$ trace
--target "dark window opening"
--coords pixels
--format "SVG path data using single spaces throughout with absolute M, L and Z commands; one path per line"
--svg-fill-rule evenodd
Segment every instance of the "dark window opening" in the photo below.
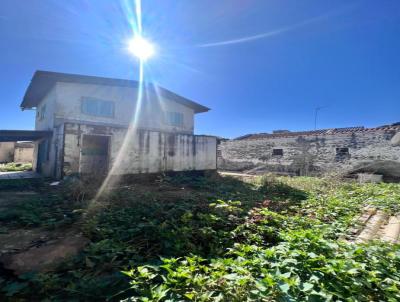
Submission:
M 283 149 L 273 149 L 272 155 L 275 156 L 283 156 Z
M 350 158 L 349 148 L 336 148 L 336 160 L 339 161 L 345 160 Z
M 349 148 L 336 148 L 336 155 L 339 156 L 348 156 L 349 154 Z

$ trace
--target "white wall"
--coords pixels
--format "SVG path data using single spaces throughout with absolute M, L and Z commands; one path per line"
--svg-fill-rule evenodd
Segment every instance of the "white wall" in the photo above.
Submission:
M 53 87 L 38 105 L 36 109 L 35 130 L 45 130 L 54 131 L 55 116 L 56 104 L 56 98 L 57 96 L 56 91 L 56 87 Z M 42 162 L 41 169 L 43 175 L 48 176 L 53 176 L 52 173 L 54 165 L 54 161 L 50 160 L 54 157 L 54 138 L 50 138 L 49 149 L 48 148 L 49 155 L 48 160 Z M 37 158 L 38 152 L 39 142 L 36 142 L 34 146 L 33 157 L 33 169 L 35 170 L 39 168 Z M 43 117 L 42 115 L 43 109 L 45 105 L 45 111 Z
M 54 86 L 38 105 L 36 109 L 36 113 L 35 128 L 37 130 L 53 130 L 54 124 L 55 108 L 56 110 L 55 104 L 56 106 L 56 90 Z M 44 116 L 45 117 L 41 118 L 41 111 L 42 113 L 44 106 L 45 108 Z
M 56 119 L 66 119 L 72 121 L 84 121 L 105 123 L 117 125 L 128 126 L 134 119 L 137 101 L 137 89 L 128 87 L 107 86 L 90 84 L 68 83 L 61 82 L 56 85 L 57 94 Z M 193 109 L 173 101 L 164 98 L 159 100 L 155 95 L 148 95 L 144 100 L 140 106 L 141 110 L 137 116 L 137 127 L 155 130 L 172 131 L 189 133 L 193 133 L 194 123 L 194 113 Z M 115 114 L 114 118 L 102 117 L 87 115 L 81 112 L 81 107 L 82 97 L 88 97 L 115 102 Z M 166 111 L 183 113 L 184 119 L 182 127 L 174 127 L 167 124 L 164 117 Z
M 112 174 L 123 174 L 156 173 L 166 171 L 211 170 L 216 169 L 216 138 L 209 136 L 197 136 L 186 134 L 175 134 L 163 132 L 144 130 L 138 130 L 128 131 L 123 128 L 87 126 L 83 125 L 79 126 L 75 124 L 67 124 L 65 130 L 64 159 L 64 174 L 66 175 L 79 172 L 80 153 L 80 149 L 82 145 L 82 138 L 84 134 L 106 135 L 110 137 L 109 168 L 114 167 Z

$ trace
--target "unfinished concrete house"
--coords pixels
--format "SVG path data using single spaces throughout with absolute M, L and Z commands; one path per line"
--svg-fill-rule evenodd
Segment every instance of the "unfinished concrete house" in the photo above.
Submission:
M 400 179 L 400 123 L 373 128 L 356 127 L 297 132 L 293 132 L 282 130 L 271 133 L 250 134 L 231 140 L 221 140 L 218 146 L 218 166 L 220 170 L 237 171 L 243 171 L 253 173 L 277 172 L 282 174 L 301 175 L 319 175 L 332 172 L 351 173 L 364 172 L 382 174 L 388 177 Z
M 165 171 L 216 170 L 216 138 L 210 136 L 194 135 L 194 114 L 208 112 L 208 108 L 153 84 L 145 84 L 143 88 L 143 97 L 138 101 L 138 82 L 127 80 L 41 71 L 36 71 L 22 101 L 21 108 L 25 110 L 36 110 L 35 131 L 0 131 L 0 141 L 18 140 L 28 136 L 35 142 L 34 169 L 44 175 L 58 178 L 75 173 L 90 174 L 105 174 L 111 171 L 116 174 L 156 173 Z

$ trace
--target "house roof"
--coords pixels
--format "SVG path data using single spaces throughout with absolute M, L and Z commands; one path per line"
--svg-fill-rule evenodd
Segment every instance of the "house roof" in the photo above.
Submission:
M 366 128 L 362 126 L 341 128 L 322 129 L 318 130 L 306 131 L 299 131 L 291 132 L 291 131 L 279 133 L 261 133 L 249 134 L 236 138 L 236 140 L 256 139 L 265 138 L 283 138 L 288 137 L 307 136 L 326 135 L 349 134 L 357 133 L 374 132 L 399 131 L 400 131 L 400 123 L 395 123 L 391 125 L 386 125 L 373 128 Z
M 57 82 L 79 83 L 84 84 L 90 84 L 114 86 L 129 87 L 138 87 L 138 82 L 132 80 L 109 78 L 84 75 L 61 73 L 57 72 L 43 71 L 38 70 L 34 74 L 32 79 L 25 93 L 21 106 L 22 109 L 33 108 L 37 106 L 40 102 Z M 159 93 L 163 96 L 169 99 L 193 109 L 197 113 L 206 112 L 210 110 L 209 108 L 176 94 L 160 86 L 150 83 L 145 84 L 148 93 Z

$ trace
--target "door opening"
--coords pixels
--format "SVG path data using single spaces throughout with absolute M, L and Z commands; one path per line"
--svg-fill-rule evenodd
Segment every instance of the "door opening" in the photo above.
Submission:
M 83 135 L 81 151 L 80 158 L 80 173 L 85 174 L 93 174 L 101 176 L 107 175 L 108 167 L 110 138 L 110 136 L 92 135 Z

